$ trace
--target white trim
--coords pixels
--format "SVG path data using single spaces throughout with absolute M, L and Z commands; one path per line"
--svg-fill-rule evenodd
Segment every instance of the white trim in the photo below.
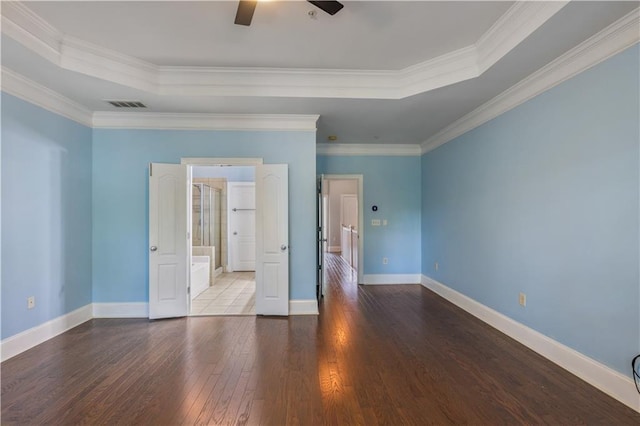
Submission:
M 637 8 L 617 21 L 543 67 L 513 86 L 461 118 L 457 120 L 422 143 L 422 152 L 426 153 L 438 147 L 508 111 L 580 73 L 639 42 L 640 8 Z
M 125 129 L 162 129 L 181 130 L 186 129 L 209 130 L 240 130 L 263 131 L 316 131 L 316 125 L 319 115 L 271 114 L 224 114 L 202 113 L 168 113 L 116 112 L 94 112 L 93 117 L 93 128 Z
M 149 318 L 148 306 L 148 302 L 128 302 L 126 303 L 93 303 L 93 318 Z
M 583 354 L 560 343 L 452 289 L 422 274 L 422 285 L 432 291 L 493 327 L 531 349 L 590 384 L 635 410 L 640 412 L 640 397 L 637 393 L 632 379 L 590 358 Z
M 341 247 L 339 246 L 329 246 L 327 251 L 330 253 L 340 253 L 341 251 Z
M 418 284 L 421 282 L 421 278 L 420 274 L 365 274 L 363 284 L 370 285 L 386 285 L 409 284 Z
M 5 67 L 2 67 L 1 87 L 2 91 L 38 106 L 59 115 L 77 122 L 88 127 L 92 127 L 92 115 L 91 111 L 80 104 L 17 73 Z
M 506 54 L 561 9 L 567 2 L 515 2 L 477 42 L 468 46 L 399 70 L 324 69 L 192 67 L 160 66 L 64 34 L 49 24 L 20 2 L 7 2 L 3 3 L 2 31 L 36 53 L 62 68 L 159 95 L 202 96 L 258 96 L 399 99 L 477 77 Z
M 73 328 L 83 323 L 92 319 L 92 305 L 88 304 L 80 308 L 22 332 L 2 340 L 0 347 L 1 356 L 1 360 L 4 361 L 48 340 Z
M 206 157 L 183 157 L 180 164 L 186 164 L 194 166 L 218 166 L 222 165 L 235 166 L 254 166 L 263 164 L 263 158 L 228 158 Z
M 418 144 L 350 144 L 346 143 L 339 144 L 321 143 L 316 145 L 316 155 L 340 156 L 421 156 L 421 146 Z
M 317 300 L 315 299 L 309 299 L 307 300 L 289 300 L 289 315 L 319 315 Z
M 224 273 L 223 272 L 224 268 L 222 266 L 217 268 L 214 271 L 214 277 L 217 277 Z

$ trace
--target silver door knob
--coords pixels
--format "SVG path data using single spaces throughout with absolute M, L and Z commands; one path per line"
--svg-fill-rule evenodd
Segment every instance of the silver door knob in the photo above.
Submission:
M 151 246 L 150 249 L 150 251 L 154 252 L 157 251 L 157 247 L 155 246 Z
M 283 244 L 282 246 L 281 244 L 281 250 L 283 251 L 287 249 L 287 246 Z
M 233 232 L 233 235 L 237 235 L 237 232 Z

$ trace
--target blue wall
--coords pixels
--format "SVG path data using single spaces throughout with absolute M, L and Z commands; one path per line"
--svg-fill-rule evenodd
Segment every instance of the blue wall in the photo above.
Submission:
M 632 357 L 640 351 L 639 202 L 639 50 L 637 45 L 423 156 L 422 163 L 422 271 L 426 275 L 621 372 L 628 373 Z M 518 305 L 518 295 L 522 291 L 528 296 L 526 309 Z M 434 271 L 434 262 L 439 262 L 439 271 Z
M 421 193 L 420 188 L 420 157 L 338 156 L 317 156 L 317 174 L 363 174 L 364 198 L 364 260 L 364 274 L 419 274 L 421 269 L 420 264 Z M 388 226 L 371 226 L 371 219 L 388 219 Z M 382 257 L 387 257 L 390 262 L 386 265 L 382 264 Z M 371 211 L 372 205 L 378 205 L 378 212 Z
M 288 163 L 289 177 L 290 290 L 290 299 L 314 299 L 315 293 L 315 132 L 236 132 L 214 131 L 124 130 L 93 129 L 93 302 L 148 302 L 148 162 L 180 163 L 181 157 L 262 157 L 265 163 Z
M 2 338 L 8 337 L 91 303 L 91 129 L 4 93 L 2 97 L 2 282 Z M 35 296 L 36 306 L 31 310 L 26 309 L 28 296 Z

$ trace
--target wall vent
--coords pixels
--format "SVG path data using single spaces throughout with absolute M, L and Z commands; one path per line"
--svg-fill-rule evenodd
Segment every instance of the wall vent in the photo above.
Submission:
M 146 105 L 139 101 L 117 100 L 104 100 L 108 103 L 115 107 L 120 108 L 146 108 Z

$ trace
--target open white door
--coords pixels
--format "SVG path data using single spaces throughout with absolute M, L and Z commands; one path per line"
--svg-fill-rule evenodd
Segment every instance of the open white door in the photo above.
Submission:
M 257 250 L 256 267 L 256 315 L 289 315 L 289 253 L 288 230 L 288 165 L 283 165 L 256 165 L 255 181 L 256 187 L 256 246 Z
M 189 274 L 188 261 L 190 242 L 188 209 L 189 211 L 188 195 L 189 171 L 187 165 L 151 163 L 150 167 L 149 190 L 149 318 L 154 319 L 185 316 L 188 314 L 188 290 Z

